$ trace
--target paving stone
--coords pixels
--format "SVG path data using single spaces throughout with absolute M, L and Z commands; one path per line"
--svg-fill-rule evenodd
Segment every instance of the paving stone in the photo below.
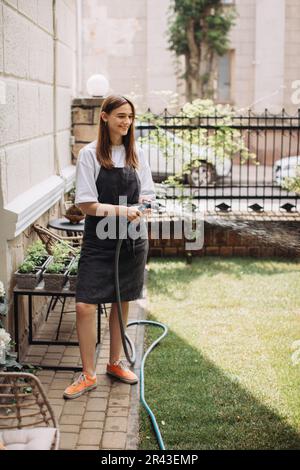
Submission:
M 78 442 L 78 445 L 100 445 L 100 443 L 102 435 L 102 430 L 100 429 L 93 429 L 92 433 L 89 429 L 84 429 L 80 431 Z
M 128 411 L 129 411 L 127 407 L 108 407 L 106 415 L 109 417 L 116 416 L 120 417 L 124 417 L 128 416 Z
M 79 434 L 80 430 L 80 426 L 79 425 L 69 424 L 67 425 L 66 423 L 65 425 L 61 424 L 60 425 L 60 432 L 66 433 L 65 432 L 71 433 L 75 433 Z
M 117 406 L 118 407 L 124 407 L 129 406 L 129 395 L 125 395 L 127 396 L 121 396 L 115 397 L 111 396 L 109 400 L 109 407 Z
M 68 379 L 72 380 L 74 377 L 74 372 L 62 370 L 58 371 L 56 371 L 55 377 L 59 379 Z
M 69 380 L 62 380 L 54 379 L 52 383 L 50 388 L 53 390 L 64 390 L 69 384 L 70 386 L 71 381 Z
M 98 450 L 99 452 L 99 446 L 78 446 L 77 445 L 76 450 Z
M 85 429 L 103 429 L 104 427 L 104 421 L 83 421 L 82 424 L 82 428 Z
M 63 356 L 61 360 L 60 364 L 67 365 L 78 365 L 78 357 L 68 356 Z
M 112 381 L 109 376 L 105 373 L 106 374 L 97 374 L 98 387 L 104 385 L 108 386 L 110 389 Z
M 103 398 L 90 398 L 87 403 L 87 411 L 105 411 L 107 406 L 107 400 Z
M 75 449 L 77 442 L 78 438 L 78 434 L 74 433 L 61 433 L 60 436 L 60 449 L 70 450 Z
M 49 345 L 48 350 L 48 352 L 55 353 L 64 353 L 66 349 L 66 346 L 53 345 Z
M 62 414 L 60 421 L 60 425 L 77 425 L 81 424 L 82 418 L 82 416 L 80 415 L 76 415 Z
M 81 415 L 84 413 L 85 409 L 85 403 L 81 402 L 77 402 L 73 400 L 71 401 L 67 401 L 64 407 L 64 413 L 72 414 L 77 415 Z
M 50 398 L 49 400 L 51 405 L 57 405 L 63 407 L 65 402 L 65 401 L 61 393 L 61 396 L 57 398 Z M 49 395 L 48 393 L 48 397 L 49 399 Z
M 118 380 L 117 382 L 113 383 L 111 391 L 111 396 L 116 397 L 127 395 L 129 395 L 131 390 L 131 385 L 119 382 Z
M 50 390 L 47 395 L 49 400 L 51 401 L 51 399 L 60 398 L 62 397 L 62 391 L 60 390 L 51 390 L 51 387 Z
M 32 356 L 39 355 L 43 355 L 47 352 L 48 348 L 48 346 L 41 346 L 33 345 L 28 348 L 27 353 L 29 355 L 34 355 Z M 43 372 L 45 372 L 44 370 Z M 51 372 L 50 370 L 49 372 Z
M 49 376 L 40 376 L 38 377 L 44 386 L 46 384 L 51 384 L 53 380 L 53 377 Z
M 73 356 L 77 357 L 81 354 L 80 353 L 79 347 L 70 347 L 66 348 L 66 350 L 64 354 L 64 356 Z
M 62 413 L 63 407 L 64 406 L 54 405 L 52 407 L 55 417 L 56 415 L 57 420 L 60 420 L 60 417 Z
M 104 432 L 101 447 L 103 449 L 112 449 L 110 450 L 117 449 L 125 449 L 126 441 L 126 433 L 120 432 Z
M 55 375 L 55 371 L 47 370 L 41 370 L 37 371 L 36 375 L 39 377 L 49 377 L 49 376 L 53 378 Z
M 107 399 L 109 394 L 109 390 L 106 390 L 98 391 L 98 389 L 96 389 L 89 392 L 89 397 L 92 398 L 103 398 Z
M 87 421 L 104 421 L 105 419 L 105 413 L 103 412 L 86 412 L 84 415 L 84 420 Z
M 114 432 L 126 432 L 127 430 L 127 417 L 107 417 L 105 423 L 105 432 L 109 431 Z

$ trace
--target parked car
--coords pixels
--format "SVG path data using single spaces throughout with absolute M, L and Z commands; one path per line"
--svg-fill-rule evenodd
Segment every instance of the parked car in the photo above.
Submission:
M 280 186 L 282 186 L 285 179 L 286 178 L 292 178 L 296 176 L 296 170 L 298 165 L 299 167 L 300 163 L 300 156 L 289 156 L 291 157 L 286 157 L 276 161 L 273 168 L 274 182 Z
M 207 146 L 198 146 L 194 144 L 190 145 L 185 143 L 186 149 L 182 153 L 183 140 L 167 130 L 164 134 L 171 144 L 169 149 L 167 158 L 157 144 L 149 143 L 143 143 L 142 147 L 149 162 L 152 173 L 153 180 L 158 183 L 162 182 L 171 175 L 181 174 L 184 166 L 186 171 L 183 174 L 183 179 L 182 183 L 196 187 L 205 186 L 216 182 L 218 178 L 226 177 L 230 174 L 232 167 L 232 161 L 228 158 L 219 158 L 215 155 L 213 150 Z M 146 128 L 135 129 L 135 137 L 137 140 L 141 137 L 147 137 L 151 130 Z M 191 162 L 190 153 L 190 149 L 193 154 L 193 159 L 198 159 L 200 164 L 196 165 Z M 135 126 L 139 126 L 138 121 Z

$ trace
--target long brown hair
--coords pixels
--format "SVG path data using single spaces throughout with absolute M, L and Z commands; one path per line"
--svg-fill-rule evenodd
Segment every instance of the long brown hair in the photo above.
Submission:
M 100 112 L 105 112 L 109 114 L 115 109 L 127 103 L 130 104 L 132 110 L 133 118 L 132 122 L 126 135 L 122 137 L 122 143 L 124 144 L 126 152 L 126 166 L 130 166 L 134 168 L 138 168 L 138 158 L 135 149 L 134 123 L 135 115 L 135 109 L 133 103 L 126 98 L 120 95 L 111 95 L 106 97 L 102 104 Z M 112 160 L 111 149 L 111 143 L 108 126 L 102 118 L 100 114 L 96 152 L 97 159 L 101 166 L 110 169 L 114 167 L 114 164 Z

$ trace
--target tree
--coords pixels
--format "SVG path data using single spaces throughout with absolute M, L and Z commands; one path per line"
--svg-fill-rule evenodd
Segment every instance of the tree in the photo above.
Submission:
M 234 7 L 229 7 L 222 4 L 222 0 L 173 0 L 170 6 L 169 27 L 168 33 L 169 39 L 169 49 L 179 56 L 185 56 L 185 72 L 180 78 L 186 79 L 186 99 L 190 102 L 197 98 L 212 98 L 214 89 L 213 83 L 215 77 L 217 62 L 217 56 L 222 56 L 228 51 L 229 43 L 228 34 L 236 16 Z

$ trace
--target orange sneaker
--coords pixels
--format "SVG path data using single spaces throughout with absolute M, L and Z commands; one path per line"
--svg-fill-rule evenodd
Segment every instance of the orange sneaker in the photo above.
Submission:
M 121 361 L 116 361 L 112 364 L 107 364 L 107 368 L 106 373 L 122 381 L 123 382 L 130 384 L 134 384 L 138 382 L 138 378 L 128 367 L 125 362 L 120 360 Z
M 72 399 L 77 398 L 83 394 L 88 391 L 96 388 L 97 386 L 97 378 L 95 374 L 94 378 L 86 373 L 82 372 L 79 376 L 71 385 L 66 388 L 63 394 L 64 398 Z

